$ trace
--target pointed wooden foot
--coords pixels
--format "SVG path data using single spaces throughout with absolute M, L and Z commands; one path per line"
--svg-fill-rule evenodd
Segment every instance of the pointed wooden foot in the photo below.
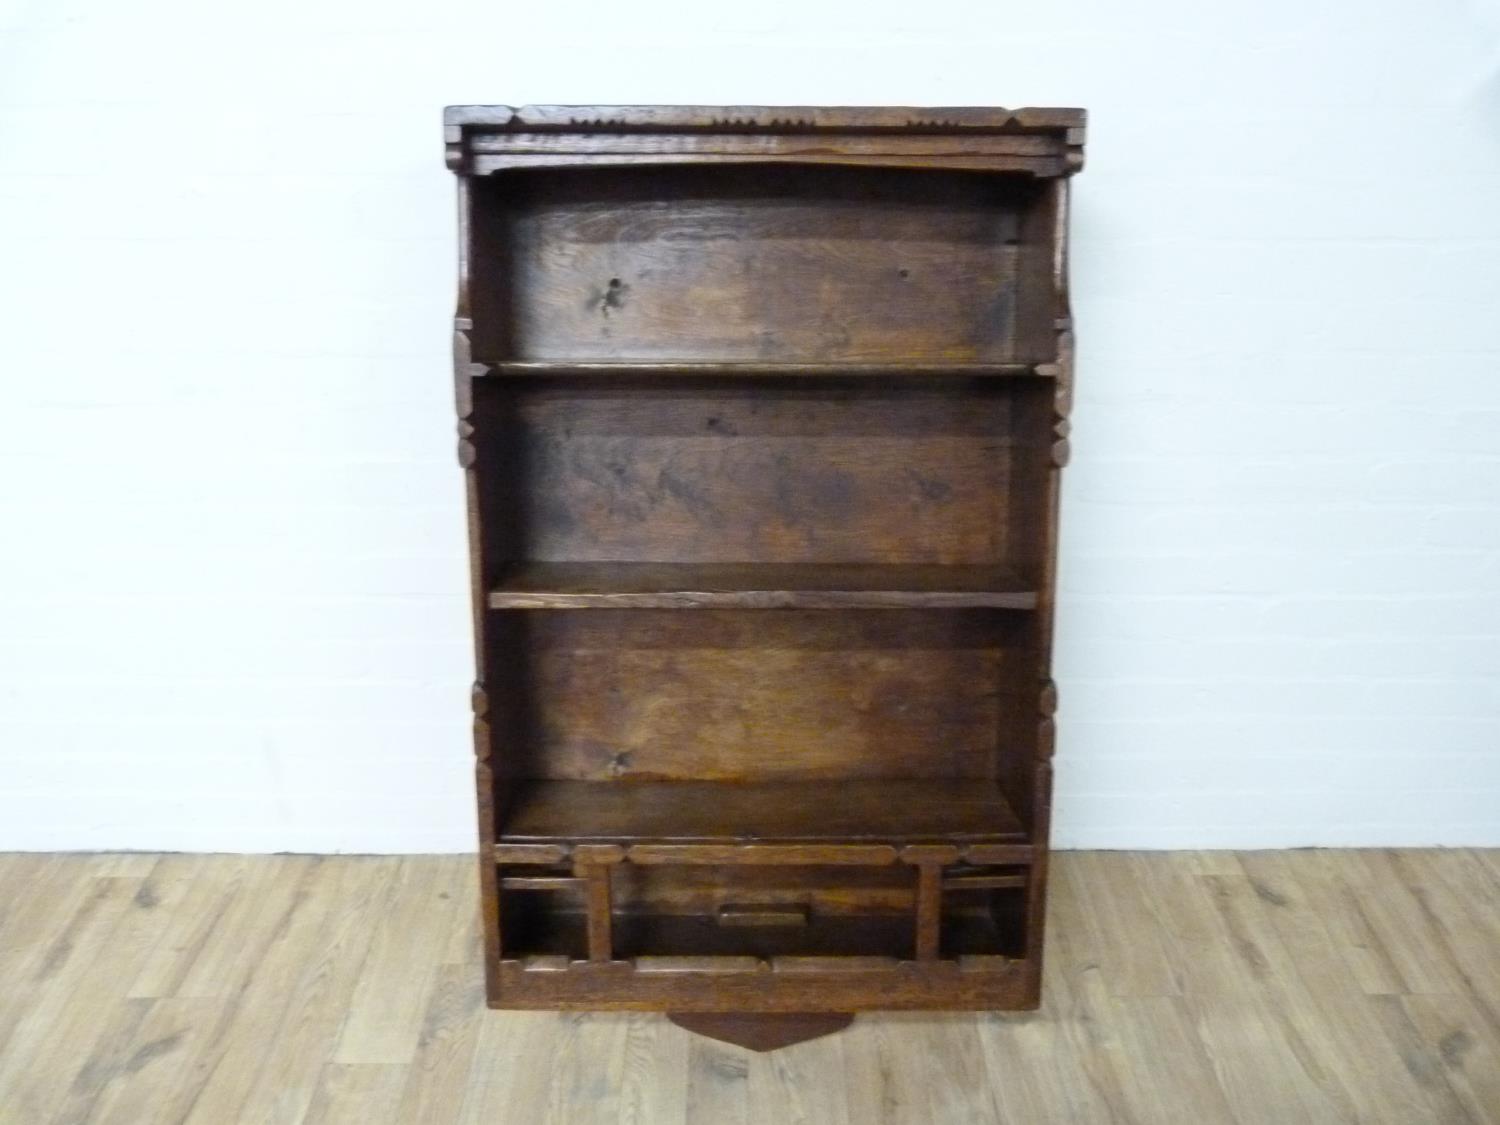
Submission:
M 666 1014 L 669 1020 L 690 1032 L 760 1052 L 766 1052 L 840 1031 L 852 1023 L 854 1015 L 845 1013 L 718 1013 L 685 1012 Z

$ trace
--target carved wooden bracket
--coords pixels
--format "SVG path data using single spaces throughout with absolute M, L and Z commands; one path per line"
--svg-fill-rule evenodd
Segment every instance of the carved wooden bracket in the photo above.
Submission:
M 1054 717 L 1058 704 L 1058 693 L 1056 683 L 1049 679 L 1042 683 L 1038 698 L 1039 723 L 1035 757 L 1050 771 L 1049 762 L 1055 751 L 1055 722 Z
M 1069 438 L 1071 431 L 1070 415 L 1073 403 L 1073 336 L 1071 328 L 1063 328 L 1057 332 L 1057 363 L 1049 365 L 1055 372 L 1055 387 L 1053 407 L 1053 431 L 1056 439 L 1052 448 L 1052 462 L 1058 468 L 1065 467 L 1070 459 L 1071 453 Z
M 456 318 L 453 345 L 456 414 L 461 419 L 468 419 L 473 413 L 473 380 L 485 374 L 486 368 L 484 364 L 474 362 L 472 355 L 472 344 L 470 334 L 471 322 L 464 318 Z
M 1058 691 L 1054 680 L 1049 679 L 1043 682 L 1038 699 L 1038 710 L 1043 716 L 1048 717 L 1055 715 L 1058 705 Z
M 458 436 L 457 453 L 459 465 L 463 468 L 467 469 L 473 466 L 477 458 L 477 451 L 472 439 L 474 432 L 474 427 L 468 421 L 460 421 L 457 427 Z
M 476 681 L 471 690 L 471 706 L 473 714 L 473 729 L 476 758 L 481 765 L 487 765 L 490 759 L 492 747 L 488 719 L 490 704 L 487 692 L 483 685 Z
M 476 461 L 476 450 L 473 442 L 474 426 L 469 422 L 474 410 L 473 381 L 485 371 L 484 365 L 473 362 L 468 319 L 458 318 L 455 322 L 453 346 L 456 412 L 458 417 L 458 460 L 461 467 L 470 468 Z

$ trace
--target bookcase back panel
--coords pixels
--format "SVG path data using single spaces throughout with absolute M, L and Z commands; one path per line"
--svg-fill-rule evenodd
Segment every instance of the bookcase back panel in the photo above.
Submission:
M 1005 564 L 1012 398 L 1003 387 L 962 380 L 896 385 L 873 380 L 747 379 L 670 384 L 600 378 L 517 382 L 500 389 L 486 386 L 479 424 L 504 450 L 485 482 L 513 500 L 496 560 L 814 563 Z
M 1030 220 L 1044 208 L 1042 189 L 1029 178 L 933 171 L 747 165 L 523 172 L 475 181 L 484 219 L 476 229 L 475 290 L 489 301 L 476 320 L 486 326 L 478 342 L 485 358 L 611 360 L 1003 362 L 1027 358 L 1028 344 L 1049 332 L 1051 309 L 1021 299 L 1022 278 L 1050 263 L 1048 224 Z
M 1010 663 L 1025 658 L 1018 641 L 1023 627 L 1006 611 L 878 610 L 832 612 L 816 610 L 589 610 L 512 613 L 496 637 L 496 665 L 508 668 L 495 709 L 497 753 L 508 776 L 599 781 L 619 779 L 760 781 L 821 779 L 993 777 L 997 741 L 1007 713 L 1001 691 Z

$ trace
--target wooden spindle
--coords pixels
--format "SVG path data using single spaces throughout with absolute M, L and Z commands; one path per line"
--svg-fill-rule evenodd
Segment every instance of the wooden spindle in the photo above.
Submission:
M 932 961 L 938 959 L 940 944 L 941 895 L 941 865 L 925 862 L 917 866 L 918 878 L 916 896 L 916 960 L 921 961 Z
M 900 859 L 917 868 L 915 954 L 917 961 L 933 961 L 938 959 L 940 951 L 942 895 L 942 870 L 944 865 L 956 862 L 959 857 L 958 849 L 950 845 L 913 845 L 902 849 Z
M 574 873 L 585 881 L 586 916 L 588 960 L 598 962 L 607 962 L 613 960 L 611 870 L 623 857 L 623 849 L 614 845 L 580 845 L 574 851 Z

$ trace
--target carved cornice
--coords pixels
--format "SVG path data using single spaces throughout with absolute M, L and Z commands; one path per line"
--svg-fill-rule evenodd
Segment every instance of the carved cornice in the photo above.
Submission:
M 1022 172 L 1042 176 L 1068 176 L 1082 168 L 1086 111 L 1070 108 L 934 107 L 621 106 L 523 106 L 448 106 L 444 116 L 448 167 L 459 174 L 484 174 L 502 169 L 599 163 L 673 163 L 681 160 L 856 163 Z M 953 138 L 952 148 L 933 152 L 933 138 Z M 814 148 L 797 138 L 817 138 Z M 762 138 L 758 146 L 746 143 L 750 137 Z
M 446 107 L 443 122 L 450 127 L 482 127 L 490 131 L 529 132 L 604 132 L 608 133 L 702 131 L 791 132 L 920 132 L 1011 133 L 1075 131 L 1069 142 L 1082 145 L 1087 112 L 1074 108 L 1026 107 L 815 107 L 767 106 L 649 106 L 469 105 Z

